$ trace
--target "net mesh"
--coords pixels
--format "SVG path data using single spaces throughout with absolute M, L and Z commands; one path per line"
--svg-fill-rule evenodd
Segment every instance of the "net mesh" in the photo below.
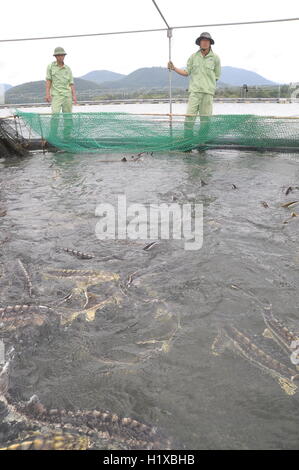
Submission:
M 7 119 L 1 118 L 0 121 L 0 157 L 16 156 L 26 156 L 28 152 L 27 152 L 24 140 L 21 134 L 18 130 L 14 123 L 11 119 Z
M 260 148 L 282 148 L 299 149 L 299 118 L 293 117 L 269 117 L 253 115 L 217 115 L 199 118 L 176 116 L 171 119 L 166 115 L 136 115 L 124 113 L 63 113 L 50 115 L 17 111 L 17 113 L 31 129 L 45 140 L 59 149 L 74 153 L 91 152 L 129 152 L 133 153 L 151 151 L 187 151 L 194 148 L 220 146 L 234 146 Z

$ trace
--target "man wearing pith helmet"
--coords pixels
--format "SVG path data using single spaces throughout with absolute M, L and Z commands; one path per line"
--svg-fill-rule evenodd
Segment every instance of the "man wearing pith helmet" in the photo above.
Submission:
M 72 102 L 77 103 L 75 90 L 72 72 L 69 66 L 65 65 L 64 61 L 66 54 L 65 50 L 61 47 L 56 47 L 53 54 L 56 60 L 48 65 L 46 77 L 46 100 L 50 103 L 51 101 L 52 113 L 58 113 L 62 110 L 63 113 L 72 113 Z
M 211 45 L 213 45 L 214 41 L 208 32 L 204 32 L 196 39 L 195 43 L 199 46 L 199 50 L 190 56 L 187 63 L 187 69 L 185 70 L 175 67 L 171 60 L 168 64 L 168 68 L 183 76 L 190 76 L 189 91 L 189 97 L 187 110 L 187 114 L 206 116 L 212 115 L 213 99 L 215 92 L 217 80 L 220 78 L 221 70 L 220 59 L 212 50 Z M 185 123 L 185 130 L 192 132 L 196 116 L 191 117 L 187 117 Z

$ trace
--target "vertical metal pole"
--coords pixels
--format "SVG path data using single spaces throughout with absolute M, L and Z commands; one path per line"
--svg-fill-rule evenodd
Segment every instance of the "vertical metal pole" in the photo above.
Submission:
M 172 70 L 169 70 L 169 111 L 171 115 L 172 113 Z M 167 36 L 169 39 L 169 61 L 171 61 L 171 48 L 172 30 L 173 32 L 172 28 L 169 28 L 167 31 Z
M 171 43 L 172 33 L 173 29 L 170 27 L 162 13 L 157 4 L 155 0 L 152 0 L 153 3 L 167 27 L 167 36 L 169 40 L 169 61 L 171 61 Z M 169 117 L 170 131 L 172 137 L 172 72 L 173 71 L 169 70 L 169 113 Z
M 169 119 L 170 117 L 169 121 L 171 133 L 172 136 L 172 70 L 169 70 L 169 115 L 170 113 Z M 171 46 L 172 32 L 172 28 L 169 28 L 167 31 L 167 36 L 169 40 L 169 61 L 171 61 Z

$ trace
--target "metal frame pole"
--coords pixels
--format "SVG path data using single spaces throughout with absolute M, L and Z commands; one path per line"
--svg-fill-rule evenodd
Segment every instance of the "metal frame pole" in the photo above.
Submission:
M 172 70 L 169 69 L 169 113 L 172 114 Z M 167 36 L 169 39 L 169 61 L 171 61 L 171 44 L 172 34 L 172 30 L 170 27 L 167 31 Z
M 162 13 L 157 4 L 155 0 L 152 0 L 153 3 L 163 20 L 167 27 L 167 35 L 169 42 L 169 61 L 171 61 L 171 42 L 173 29 L 170 27 Z M 172 72 L 173 71 L 169 70 L 169 104 L 170 124 L 171 129 L 172 127 Z
M 140 30 L 117 31 L 111 32 L 95 33 L 79 34 L 65 35 L 61 35 L 38 37 L 17 38 L 7 39 L 0 39 L 0 43 L 5 42 L 22 42 L 26 41 L 47 40 L 56 39 L 77 38 L 103 36 L 113 35 L 142 33 L 157 32 L 165 31 L 171 27 L 167 26 L 167 28 L 146 29 Z M 299 20 L 299 18 L 287 18 L 285 19 L 267 20 L 243 22 L 225 23 L 210 24 L 194 25 L 178 26 L 174 26 L 170 29 L 202 28 L 205 27 L 212 27 L 235 26 L 244 25 L 261 24 L 282 22 L 297 21 Z

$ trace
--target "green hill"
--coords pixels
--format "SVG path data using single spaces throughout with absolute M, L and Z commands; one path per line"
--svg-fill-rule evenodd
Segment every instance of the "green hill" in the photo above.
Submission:
M 103 70 L 95 71 L 89 73 L 83 76 L 91 79 L 75 78 L 75 83 L 78 101 L 91 101 L 100 97 L 111 98 L 132 95 L 133 93 L 142 94 L 153 95 L 158 92 L 167 92 L 169 85 L 169 72 L 167 68 L 159 67 L 147 67 L 138 69 L 126 76 Z M 223 66 L 221 78 L 217 84 L 217 88 L 230 87 L 239 87 L 245 84 L 252 86 L 272 86 L 276 84 L 253 72 L 243 69 L 227 66 Z M 5 94 L 5 102 L 8 104 L 45 102 L 45 81 L 36 81 L 22 84 L 8 89 Z M 172 88 L 179 93 L 184 92 L 188 87 L 188 77 L 184 77 L 172 72 Z M 100 83 L 96 83 L 92 80 L 102 81 L 105 77 L 110 79 Z
M 138 69 L 121 79 L 116 81 L 108 81 L 100 84 L 100 88 L 107 89 L 122 89 L 129 90 L 146 88 L 147 89 L 163 89 L 168 87 L 169 81 L 169 72 L 167 68 L 159 67 L 151 67 L 149 68 L 142 68 Z M 188 86 L 188 78 L 172 73 L 172 86 L 175 88 L 181 88 L 186 89 Z
M 148 68 L 141 68 L 120 79 L 116 80 L 114 79 L 100 83 L 100 88 L 107 90 L 132 90 L 145 89 L 149 90 L 166 89 L 169 85 L 169 72 L 167 68 L 159 67 L 152 67 Z M 223 66 L 222 71 L 221 78 L 217 84 L 217 87 L 230 86 L 241 86 L 245 83 L 250 86 L 254 85 L 255 86 L 275 85 L 275 83 L 254 72 L 243 69 L 227 66 Z M 184 77 L 176 73 L 172 73 L 172 84 L 173 88 L 182 89 L 188 88 L 188 77 Z
M 28 103 L 38 103 L 45 102 L 45 79 L 40 81 L 28 82 L 23 84 L 12 87 L 6 91 L 5 96 L 5 103 L 9 104 Z M 85 100 L 89 100 L 93 96 L 95 91 L 99 89 L 98 85 L 93 82 L 85 80 L 79 78 L 75 78 L 74 81 L 78 99 Z
M 0 83 L 0 87 L 3 86 L 5 91 L 12 87 L 12 85 L 4 83 Z
M 277 85 L 275 82 L 271 81 L 256 73 L 248 70 L 229 66 L 223 66 L 222 69 L 221 78 L 223 81 L 231 86 L 241 86 L 246 83 L 249 86 L 265 86 L 269 85 L 270 86 Z
M 107 81 L 112 81 L 119 80 L 125 77 L 125 75 L 105 70 L 95 70 L 97 71 L 92 71 L 80 77 L 82 79 L 87 80 L 100 84 Z

